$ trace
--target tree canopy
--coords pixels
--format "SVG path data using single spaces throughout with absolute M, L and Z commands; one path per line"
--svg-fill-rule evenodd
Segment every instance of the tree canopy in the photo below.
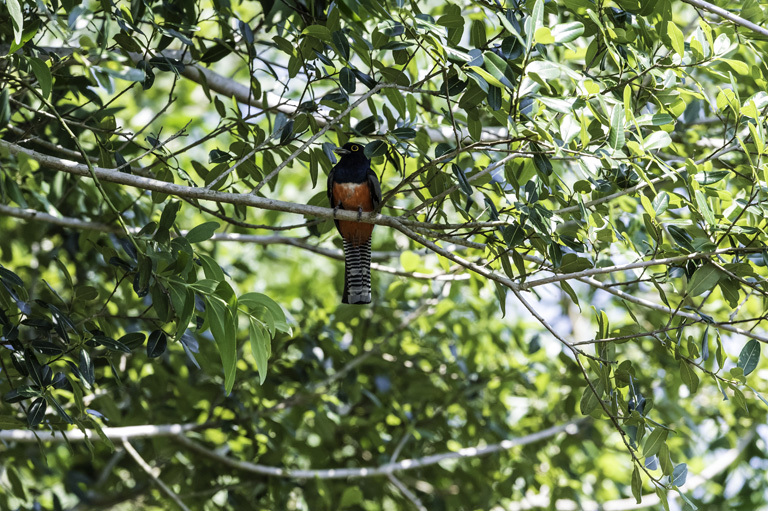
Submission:
M 393 0 L 138 1 L 5 0 L 0 7 L 0 484 L 1 509 L 365 509 L 756 509 L 768 500 L 767 453 L 768 367 L 761 354 L 768 303 L 767 29 L 768 10 L 755 0 L 557 0 L 444 2 Z M 382 207 L 358 221 L 373 223 L 373 303 L 369 306 L 340 305 L 345 267 L 333 219 L 358 220 L 358 213 L 329 208 L 324 179 L 337 160 L 332 149 L 353 139 L 362 145 L 382 183 Z

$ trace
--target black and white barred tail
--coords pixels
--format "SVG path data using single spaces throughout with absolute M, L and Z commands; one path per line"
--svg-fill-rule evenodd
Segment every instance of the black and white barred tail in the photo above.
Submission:
M 349 304 L 367 304 L 371 302 L 371 275 L 370 271 L 371 257 L 371 241 L 369 238 L 368 241 L 362 244 L 354 244 L 344 240 L 343 245 L 345 256 L 345 282 L 342 302 Z

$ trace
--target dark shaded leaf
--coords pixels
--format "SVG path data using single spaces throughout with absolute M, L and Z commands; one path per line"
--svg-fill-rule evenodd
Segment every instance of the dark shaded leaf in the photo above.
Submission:
M 47 403 L 44 397 L 39 397 L 32 403 L 28 411 L 27 416 L 28 423 L 30 427 L 34 427 L 41 423 L 44 419 L 47 408 Z
M 155 330 L 150 333 L 146 350 L 148 358 L 156 358 L 162 355 L 166 351 L 167 345 L 167 336 L 163 330 Z
M 740 352 L 737 363 L 737 367 L 742 368 L 744 376 L 746 376 L 755 370 L 758 364 L 761 352 L 760 342 L 754 339 L 747 342 Z

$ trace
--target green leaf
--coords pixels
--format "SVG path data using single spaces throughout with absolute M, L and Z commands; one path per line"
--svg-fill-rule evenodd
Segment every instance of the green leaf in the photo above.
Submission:
M 674 50 L 681 58 L 684 57 L 684 36 L 681 30 L 677 26 L 674 22 L 668 20 L 667 27 L 667 34 L 671 41 L 672 46 Z
M 716 171 L 704 172 L 700 172 L 695 175 L 694 178 L 698 183 L 705 186 L 710 185 L 716 183 L 725 178 L 729 176 L 731 172 L 727 170 L 718 170 Z
M 29 57 L 28 61 L 39 84 L 44 98 L 49 98 L 52 90 L 52 76 L 50 70 L 42 59 L 35 57 Z
M 347 67 L 345 67 L 340 70 L 339 78 L 341 85 L 346 92 L 350 94 L 354 93 L 356 89 L 356 78 L 352 70 Z
M 39 397 L 33 401 L 27 413 L 27 418 L 29 426 L 32 427 L 36 426 L 42 422 L 45 416 L 47 408 L 47 403 L 44 397 Z
M 228 306 L 219 298 L 215 296 L 206 296 L 205 301 L 208 306 L 206 312 L 207 319 L 213 336 L 218 348 L 222 362 L 225 378 L 225 390 L 228 395 L 233 389 L 236 370 L 237 354 L 237 344 L 235 334 L 234 319 Z
M 667 210 L 670 201 L 669 196 L 667 192 L 661 191 L 657 195 L 652 202 L 652 206 L 656 216 L 663 214 Z
M 580 400 L 580 412 L 584 415 L 588 415 L 600 405 L 600 398 L 604 390 L 602 379 L 597 379 L 591 382 L 599 396 L 595 394 L 591 386 L 588 385 L 585 389 Z
M 256 362 L 259 374 L 260 384 L 263 384 L 267 376 L 268 364 L 268 359 L 271 353 L 270 339 L 265 330 L 263 325 L 253 318 L 249 318 L 249 340 L 253 357 Z
M 332 37 L 331 32 L 325 26 L 319 25 L 311 25 L 302 30 L 302 35 L 309 35 L 321 40 L 325 42 L 332 42 Z
M 541 27 L 536 30 L 534 35 L 534 39 L 537 44 L 541 44 L 545 45 L 554 43 L 555 40 L 549 28 L 547 27 Z
M 526 42 L 528 47 L 531 47 L 533 42 L 533 37 L 537 30 L 543 26 L 544 10 L 544 0 L 536 0 L 536 1 L 532 10 L 530 18 L 526 19 L 525 27 L 526 29 Z
M 550 32 L 556 43 L 568 43 L 580 37 L 584 32 L 584 24 L 578 21 L 555 25 Z
M 476 73 L 489 84 L 493 85 L 500 88 L 505 88 L 504 84 L 498 79 L 490 73 L 484 69 L 478 66 L 468 66 L 468 69 L 470 69 Z
M 187 233 L 185 237 L 189 243 L 193 244 L 205 241 L 211 238 L 220 224 L 214 221 L 210 221 L 196 226 Z
M 514 86 L 508 77 L 512 76 L 511 71 L 507 62 L 495 53 L 490 51 L 483 52 L 483 58 L 485 66 L 489 73 L 501 83 L 501 84 L 513 90 Z
M 739 60 L 729 59 L 722 59 L 720 60 L 726 63 L 738 74 L 745 76 L 749 76 L 749 68 L 748 64 L 744 62 Z
M 665 511 L 670 511 L 670 509 L 668 501 L 667 492 L 665 488 L 657 486 L 655 486 L 655 491 Z
M 349 60 L 350 54 L 350 47 L 347 36 L 344 32 L 339 30 L 332 33 L 332 39 L 333 43 L 339 55 L 345 60 Z
M 635 465 L 633 470 L 631 483 L 631 487 L 632 493 L 635 498 L 637 503 L 640 504 L 642 501 L 642 482 L 641 475 L 639 469 L 637 465 Z
M 691 394 L 696 393 L 699 383 L 699 379 L 694 370 L 689 363 L 685 360 L 680 360 L 679 366 L 681 379 L 684 384 L 689 388 Z
M 416 131 L 412 128 L 406 127 L 401 128 L 397 128 L 391 131 L 390 133 L 397 138 L 402 140 L 413 139 L 416 135 Z
M 216 44 L 205 51 L 205 53 L 201 56 L 200 61 L 204 63 L 213 63 L 221 60 L 232 53 L 232 49 L 230 45 L 220 44 Z M 135 46 L 136 49 L 128 50 L 137 52 L 142 50 L 137 43 L 129 36 L 121 33 L 113 37 L 122 47 L 127 49 L 126 45 Z M 118 36 L 125 36 L 119 40 L 118 41 Z
M 662 445 L 663 446 L 668 435 L 668 430 L 661 427 L 656 427 L 651 433 L 646 440 L 643 449 L 643 457 L 649 457 L 658 453 Z
M 625 113 L 623 104 L 617 104 L 614 108 L 611 119 L 611 123 L 608 142 L 610 147 L 615 151 L 621 150 L 625 144 L 625 136 L 624 129 Z
M 449 28 L 463 28 L 465 20 L 461 15 L 455 14 L 446 14 L 437 19 L 437 24 L 444 27 Z
M 364 498 L 361 488 L 355 485 L 354 485 L 346 488 L 342 494 L 341 500 L 339 505 L 340 509 L 343 509 L 361 504 L 364 502 Z
M 131 349 L 120 341 L 111 338 L 103 335 L 95 335 L 92 340 L 97 343 L 102 345 L 113 351 L 120 351 L 126 353 L 130 353 Z
M 0 93 L 0 126 L 4 126 L 7 124 L 11 117 L 10 101 L 9 88 L 5 87 Z M 0 183 L 0 190 L 2 190 L 2 183 Z
M 383 89 L 383 93 L 386 98 L 392 105 L 394 107 L 401 118 L 406 118 L 406 102 L 401 91 L 395 88 L 389 87 Z
M 264 309 L 266 315 L 258 317 L 267 324 L 270 335 L 274 335 L 276 331 L 290 333 L 291 329 L 286 320 L 285 314 L 280 306 L 276 302 L 266 295 L 254 292 L 242 294 L 238 299 L 238 305 L 246 307 L 250 311 L 259 310 Z
M 23 15 L 18 0 L 7 0 L 5 2 L 12 20 L 14 35 L 14 42 L 19 45 L 21 42 L 23 30 Z
M 759 361 L 761 350 L 760 342 L 754 339 L 752 339 L 745 344 L 740 353 L 737 363 L 737 367 L 742 368 L 744 376 L 746 376 L 752 372 L 757 366 Z
M 712 263 L 706 263 L 695 271 L 689 282 L 688 289 L 688 294 L 691 296 L 698 296 L 714 288 L 722 277 L 722 274 L 718 268 Z
M 689 509 L 692 511 L 697 511 L 698 507 L 682 492 L 678 490 L 678 493 L 685 503 L 687 509 Z
M 167 345 L 167 336 L 163 330 L 154 330 L 150 335 L 147 344 L 147 356 L 150 358 L 156 358 L 162 355 L 166 351 Z
M 673 466 L 670 455 L 668 446 L 664 442 L 659 449 L 658 456 L 663 475 L 671 475 L 673 471 Z
M 388 150 L 388 143 L 381 141 L 374 141 L 369 143 L 365 146 L 364 151 L 365 155 L 370 159 L 378 156 L 382 156 L 386 154 Z
M 683 486 L 685 484 L 687 476 L 687 464 L 681 463 L 674 468 L 671 478 L 671 483 L 678 488 Z
M 664 131 L 655 131 L 648 136 L 643 142 L 643 145 L 646 151 L 651 151 L 664 148 L 670 145 L 672 141 L 668 133 Z
M 709 206 L 707 199 L 704 193 L 700 190 L 695 190 L 695 199 L 700 212 L 702 216 L 709 225 L 716 225 L 716 220 L 713 212 Z
M 481 48 L 486 45 L 487 41 L 486 30 L 485 23 L 480 20 L 473 20 L 471 24 L 470 31 L 470 45 L 475 48 Z

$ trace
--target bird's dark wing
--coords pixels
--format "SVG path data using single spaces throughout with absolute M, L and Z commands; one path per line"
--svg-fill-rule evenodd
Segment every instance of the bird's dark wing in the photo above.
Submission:
M 333 184 L 335 176 L 335 166 L 330 172 L 328 176 L 327 183 L 327 194 L 330 205 L 331 208 L 337 207 L 333 200 Z
M 380 203 L 382 198 L 380 183 L 374 171 L 369 169 L 367 174 L 367 178 L 368 184 L 370 189 L 373 202 L 374 209 L 378 209 Z

